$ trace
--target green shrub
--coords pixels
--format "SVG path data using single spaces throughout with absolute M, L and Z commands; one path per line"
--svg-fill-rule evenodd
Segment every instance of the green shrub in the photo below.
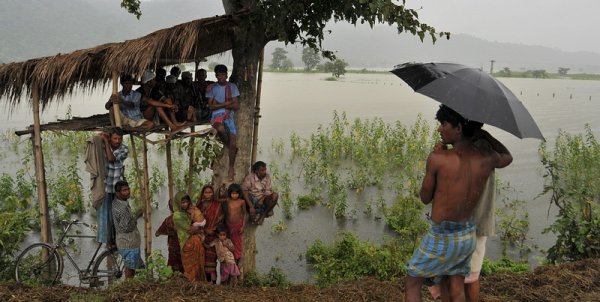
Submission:
M 298 197 L 298 201 L 297 204 L 298 208 L 302 210 L 306 210 L 313 206 L 317 204 L 317 202 L 318 198 L 314 196 L 310 195 L 303 195 Z
M 490 275 L 494 273 L 521 273 L 530 271 L 531 269 L 527 262 L 518 262 L 510 259 L 510 258 L 504 256 L 496 262 L 484 257 L 484 259 L 481 271 L 481 276 L 486 276 Z
M 271 267 L 270 271 L 264 275 L 253 271 L 249 272 L 244 275 L 244 285 L 250 287 L 271 287 L 286 288 L 290 286 L 291 284 L 287 277 L 281 269 L 276 267 Z
M 554 223 L 544 231 L 556 234 L 557 238 L 556 242 L 548 251 L 547 259 L 552 263 L 571 261 L 600 256 L 600 209 L 599 205 L 600 195 L 600 144 L 595 138 L 590 127 L 586 125 L 586 134 L 572 135 L 560 130 L 555 142 L 554 150 L 549 150 L 545 141 L 540 146 L 541 160 L 545 170 L 544 176 L 545 182 L 544 189 L 541 194 L 551 193 L 551 204 L 558 208 L 558 216 Z
M 174 274 L 174 273 L 171 267 L 167 265 L 167 262 L 165 258 L 159 250 L 154 250 L 148 258 L 146 262 L 146 268 L 136 270 L 135 278 L 141 281 L 146 282 L 163 282 L 171 278 Z
M 345 281 L 356 280 L 368 276 L 373 276 L 383 280 L 391 280 L 402 276 L 406 273 L 404 267 L 413 250 L 412 244 L 407 245 L 401 240 L 391 240 L 380 246 L 375 245 L 366 241 L 361 241 L 354 235 L 350 233 L 343 233 L 341 239 L 335 242 L 332 246 L 328 246 L 318 240 L 307 249 L 306 257 L 307 261 L 316 272 L 316 281 L 318 286 L 324 287 Z
M 393 204 L 389 207 L 384 205 L 383 210 L 385 223 L 399 235 L 401 239 L 416 242 L 418 237 L 424 234 L 427 230 L 428 224 L 422 217 L 423 204 L 420 200 L 413 196 L 399 196 Z

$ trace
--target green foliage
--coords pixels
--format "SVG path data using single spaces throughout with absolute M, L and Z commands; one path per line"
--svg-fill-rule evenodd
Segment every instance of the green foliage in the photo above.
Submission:
M 298 201 L 297 204 L 298 208 L 302 210 L 306 210 L 313 206 L 315 206 L 317 204 L 318 198 L 314 196 L 310 195 L 303 195 L 298 197 Z
M 311 71 L 312 70 L 319 64 L 320 60 L 320 56 L 318 52 L 313 49 L 309 48 L 303 48 L 302 56 L 302 60 L 305 66 L 305 70 L 307 71 Z
M 83 187 L 80 176 L 79 178 L 77 163 L 75 161 L 69 165 L 60 167 L 55 177 L 49 179 L 48 184 L 48 203 L 52 213 L 51 215 L 54 222 L 59 222 L 60 220 L 69 219 L 72 214 L 78 214 L 83 213 L 84 209 L 83 196 Z
M 150 256 L 147 260 L 145 268 L 136 270 L 135 278 L 145 283 L 150 282 L 158 283 L 166 281 L 175 275 L 171 267 L 167 265 L 167 261 L 159 250 L 153 250 Z
M 290 0 L 264 0 L 249 4 L 242 1 L 231 0 L 225 2 L 231 12 L 243 9 L 250 9 L 253 13 L 248 15 L 246 22 L 241 22 L 242 26 L 259 29 L 266 39 L 266 42 L 276 40 L 288 43 L 298 43 L 316 50 L 321 50 L 323 56 L 330 59 L 336 58 L 333 52 L 321 49 L 321 45 L 324 38 L 325 27 L 330 20 L 335 22 L 346 21 L 352 24 L 366 23 L 373 27 L 376 23 L 395 25 L 399 33 L 406 32 L 417 36 L 423 41 L 427 35 L 435 42 L 438 37 L 451 37 L 449 32 L 436 32 L 435 28 L 419 21 L 417 10 L 406 8 L 404 4 L 396 4 L 388 0 L 374 0 L 370 1 L 358 0 L 328 0 L 301 2 Z M 137 17 L 141 16 L 140 0 L 121 0 L 121 6 Z
M 516 273 L 516 274 L 530 271 L 531 269 L 527 262 L 517 262 L 507 257 L 504 256 L 496 262 L 484 257 L 484 259 L 481 271 L 481 276 L 487 276 L 496 273 Z
M 288 288 L 291 284 L 284 272 L 279 268 L 275 267 L 271 267 L 268 273 L 263 275 L 254 271 L 247 272 L 244 276 L 244 286 L 251 287 L 269 287 Z
M 555 142 L 554 150 L 549 150 L 545 141 L 540 146 L 541 160 L 545 170 L 544 177 L 545 182 L 543 194 L 551 193 L 551 204 L 557 207 L 559 211 L 556 221 L 543 232 L 551 232 L 557 235 L 556 243 L 548 250 L 548 260 L 553 263 L 571 261 L 600 256 L 600 209 L 599 205 L 600 195 L 600 145 L 594 136 L 590 126 L 586 125 L 586 134 L 572 135 L 560 130 Z
M 349 196 L 369 200 L 374 187 L 380 193 L 386 188 L 394 189 L 397 196 L 417 196 L 423 175 L 424 163 L 437 134 L 431 131 L 431 127 L 420 118 L 412 127 L 408 128 L 398 122 L 394 125 L 385 124 L 381 119 L 367 120 L 357 119 L 352 123 L 347 120 L 345 113 L 334 112 L 333 121 L 327 126 L 320 125 L 315 132 L 306 138 L 301 138 L 293 133 L 289 142 L 291 151 L 289 160 L 290 166 L 285 166 L 285 170 L 291 173 L 298 173 L 298 181 L 302 182 L 313 198 L 320 201 L 324 206 L 333 210 L 336 217 L 343 217 L 355 211 L 357 207 L 350 204 Z M 275 162 L 270 164 L 271 174 L 284 174 L 275 169 L 283 164 Z M 381 198 L 377 206 L 382 210 L 386 200 Z M 285 148 L 279 146 L 274 153 L 282 153 Z
M 393 204 L 393 205 L 389 207 L 384 205 L 384 217 L 386 224 L 396 232 L 401 237 L 399 238 L 408 242 L 417 242 L 418 237 L 424 234 L 428 228 L 428 224 L 422 217 L 422 211 L 424 207 L 423 203 L 417 198 L 413 196 L 399 196 Z
M 496 208 L 497 222 L 498 229 L 497 233 L 502 242 L 502 255 L 506 258 L 508 247 L 517 247 L 522 259 L 526 258 L 531 249 L 525 242 L 529 231 L 529 215 L 525 207 L 526 202 L 517 198 L 512 199 L 512 198 L 507 197 L 516 190 L 508 183 L 505 184 L 500 186 L 499 190 L 505 192 L 502 196 L 505 196 L 502 201 L 503 205 L 501 208 Z
M 339 282 L 356 280 L 366 276 L 373 276 L 383 280 L 391 280 L 401 277 L 406 273 L 404 267 L 412 252 L 412 244 L 406 245 L 400 240 L 392 240 L 378 247 L 371 243 L 364 241 L 360 241 L 354 234 L 348 233 L 343 233 L 341 239 L 334 242 L 332 246 L 327 246 L 319 240 L 309 247 L 306 253 L 306 258 L 316 272 L 316 282 L 318 286 L 323 287 L 330 286 Z
M 14 180 L 10 175 L 4 173 L 0 178 L 0 280 L 8 280 L 13 278 L 14 274 L 14 260 L 15 254 L 18 250 L 21 243 L 25 237 L 26 232 L 36 226 L 34 218 L 35 218 L 36 212 L 31 199 L 34 187 L 32 182 L 25 180 L 23 170 L 17 172 L 17 175 Z

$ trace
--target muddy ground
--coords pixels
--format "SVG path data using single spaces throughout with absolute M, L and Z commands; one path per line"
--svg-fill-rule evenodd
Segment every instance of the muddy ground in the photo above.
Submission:
M 161 284 L 128 283 L 115 289 L 102 291 L 98 290 L 61 285 L 50 287 L 29 287 L 13 283 L 0 283 L 0 301 L 83 301 L 87 302 L 100 301 L 283 301 L 403 301 L 403 286 L 401 281 L 379 281 L 370 277 L 362 280 L 340 284 L 330 288 L 320 289 L 311 285 L 294 285 L 286 289 L 262 287 L 238 287 L 234 288 L 204 284 L 191 284 L 179 279 Z M 532 272 L 517 275 L 502 273 L 482 278 L 482 301 L 600 301 L 600 259 L 592 259 L 554 266 L 540 266 Z M 424 290 L 425 301 L 432 301 Z

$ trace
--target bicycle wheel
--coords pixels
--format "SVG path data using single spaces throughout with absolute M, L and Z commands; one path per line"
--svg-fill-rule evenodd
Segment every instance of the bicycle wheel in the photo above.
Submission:
M 123 274 L 124 262 L 122 258 L 117 249 L 111 249 L 103 252 L 97 259 L 94 264 L 92 272 L 92 276 L 90 284 L 90 287 L 106 287 L 111 284 L 119 281 Z
M 15 270 L 15 279 L 19 282 L 31 285 L 51 285 L 58 281 L 62 273 L 63 267 L 62 257 L 60 255 L 54 248 L 47 244 L 43 243 L 35 243 L 26 248 L 17 258 Z

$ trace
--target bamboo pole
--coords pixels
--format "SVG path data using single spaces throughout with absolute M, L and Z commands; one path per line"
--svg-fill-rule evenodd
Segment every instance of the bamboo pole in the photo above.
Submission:
M 116 127 L 121 127 L 120 109 L 118 104 L 113 104 L 113 113 Z M 112 77 L 112 94 L 114 95 L 118 94 L 118 77 L 116 72 L 113 72 Z
M 194 146 L 195 142 L 195 137 L 192 136 L 189 141 L 188 150 L 188 156 L 189 160 L 188 165 L 188 177 L 186 181 L 187 181 L 187 192 L 190 196 L 192 195 L 193 181 L 193 177 L 194 156 L 195 150 Z M 191 133 L 195 132 L 195 126 L 191 126 Z
M 144 184 L 143 180 L 140 174 L 139 161 L 137 156 L 137 152 L 134 139 L 136 137 L 132 134 L 130 134 L 131 143 L 132 155 L 133 156 L 135 172 L 138 184 L 138 188 L 140 189 L 139 195 L 140 205 L 143 210 L 144 208 L 145 201 L 146 191 L 145 193 L 146 188 Z
M 40 99 L 38 87 L 35 83 L 32 88 L 32 93 L 33 115 L 34 120 L 33 135 L 32 139 L 33 143 L 33 148 L 35 168 L 35 172 L 39 205 L 41 226 L 41 238 L 43 243 L 52 243 L 52 236 L 50 226 L 46 186 L 45 171 L 41 137 L 41 132 L 39 112 L 39 105 Z
M 169 139 L 166 144 L 166 155 L 167 175 L 168 181 L 169 199 L 173 199 L 174 197 L 173 179 L 172 164 L 172 157 L 171 142 Z
M 144 140 L 143 145 L 142 155 L 143 159 L 143 171 L 144 185 L 146 189 L 144 199 L 144 207 L 145 233 L 145 257 L 147 260 L 151 253 L 152 239 L 151 216 L 152 211 L 150 201 L 149 182 L 148 163 L 147 148 L 147 144 Z
M 262 82 L 264 59 L 264 47 L 261 51 L 259 58 L 259 69 L 257 87 L 256 101 L 255 108 L 254 123 L 252 141 L 251 164 L 256 163 L 257 151 L 258 133 L 260 114 L 260 103 L 262 86 Z

